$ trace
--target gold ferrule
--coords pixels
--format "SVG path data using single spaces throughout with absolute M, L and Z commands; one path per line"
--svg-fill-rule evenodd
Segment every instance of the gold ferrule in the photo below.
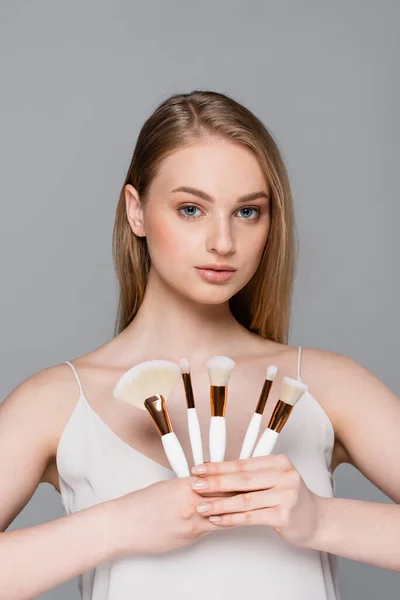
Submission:
M 210 394 L 211 416 L 225 416 L 226 403 L 227 397 L 227 386 L 218 386 L 210 385 Z
M 270 391 L 273 382 L 271 380 L 265 379 L 264 382 L 259 398 L 255 412 L 261 414 L 263 414 Z
M 193 408 L 195 408 L 195 404 L 194 399 L 190 373 L 182 373 L 182 377 L 185 391 L 187 406 L 188 409 Z
M 283 400 L 278 400 L 271 417 L 268 426 L 268 428 L 280 433 L 283 427 L 287 421 L 293 408 L 293 405 L 288 404 L 282 401 Z
M 150 415 L 161 437 L 162 436 L 168 433 L 172 432 L 172 428 L 170 418 L 167 409 L 165 401 L 162 395 L 156 395 L 146 399 L 144 404 Z

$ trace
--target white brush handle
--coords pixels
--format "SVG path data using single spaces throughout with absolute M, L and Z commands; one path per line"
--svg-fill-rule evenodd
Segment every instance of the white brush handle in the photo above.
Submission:
M 277 439 L 279 435 L 279 433 L 267 428 L 263 433 L 259 440 L 255 449 L 252 455 L 252 457 L 269 455 L 272 451 L 275 445 Z
M 247 429 L 241 451 L 240 455 L 240 459 L 246 459 L 250 457 L 258 436 L 261 424 L 262 418 L 262 414 L 254 413 Z
M 187 409 L 188 417 L 188 427 L 193 457 L 194 465 L 198 465 L 204 463 L 203 456 L 202 443 L 201 436 L 201 432 L 197 412 L 195 407 Z
M 180 443 L 175 433 L 171 432 L 160 437 L 161 438 L 165 452 L 171 467 L 177 476 L 178 477 L 183 477 L 190 476 L 189 468 L 186 459 L 184 452 Z
M 209 440 L 209 446 L 210 462 L 220 462 L 224 460 L 226 445 L 226 426 L 225 417 L 217 416 L 212 416 L 210 421 Z

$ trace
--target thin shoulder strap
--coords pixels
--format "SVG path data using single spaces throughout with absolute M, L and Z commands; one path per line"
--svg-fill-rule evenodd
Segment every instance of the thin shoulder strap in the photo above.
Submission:
M 73 366 L 71 362 L 67 361 L 65 361 L 65 364 L 68 364 L 71 368 L 74 374 L 79 387 L 80 393 L 82 395 L 84 395 L 83 390 L 83 388 L 79 377 L 75 367 Z
M 297 374 L 297 378 L 301 383 L 302 381 L 301 375 L 300 371 L 301 355 L 301 353 L 302 348 L 300 345 L 298 348 L 298 357 Z

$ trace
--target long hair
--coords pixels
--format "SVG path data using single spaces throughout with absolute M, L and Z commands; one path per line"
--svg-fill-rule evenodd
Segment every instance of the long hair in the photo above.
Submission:
M 261 336 L 280 343 L 287 343 L 289 331 L 296 258 L 296 234 L 291 190 L 285 165 L 279 149 L 271 134 L 257 117 L 242 105 L 226 95 L 212 91 L 196 90 L 190 93 L 173 95 L 161 103 L 146 121 L 140 131 L 127 174 L 120 193 L 113 233 L 113 258 L 120 290 L 119 302 L 115 326 L 115 334 L 122 332 L 133 320 L 143 300 L 150 267 L 150 259 L 146 238 L 134 235 L 127 220 L 124 189 L 128 183 L 136 188 L 142 203 L 146 202 L 149 186 L 156 175 L 163 160 L 171 153 L 184 146 L 193 144 L 213 134 L 235 141 L 250 150 L 257 159 L 264 174 L 270 191 L 270 231 L 258 267 L 250 281 L 229 300 L 230 309 L 236 320 L 245 327 Z

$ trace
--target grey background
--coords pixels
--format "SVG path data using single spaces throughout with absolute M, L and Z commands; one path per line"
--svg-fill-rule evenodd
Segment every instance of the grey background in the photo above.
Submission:
M 394 1 L 209 1 L 86 1 L 0 2 L 0 49 L 1 73 L 0 115 L 1 201 L 0 242 L 1 279 L 0 398 L 4 398 L 19 382 L 35 372 L 91 350 L 112 337 L 117 297 L 111 252 L 111 235 L 118 196 L 140 126 L 152 111 L 168 94 L 200 88 L 226 92 L 255 112 L 276 137 L 287 162 L 295 200 L 300 249 L 290 344 L 324 348 L 354 358 L 373 372 L 400 397 L 398 376 L 399 304 L 398 258 L 400 254 L 398 184 L 399 144 L 399 4 Z M 343 599 L 399 598 L 400 574 L 340 558 L 340 586 Z M 63 515 L 56 493 L 44 483 L 9 529 L 21 528 Z M 336 471 L 337 495 L 381 502 L 391 502 L 351 466 L 342 466 Z M 39 597 L 45 599 L 78 599 L 75 579 Z

